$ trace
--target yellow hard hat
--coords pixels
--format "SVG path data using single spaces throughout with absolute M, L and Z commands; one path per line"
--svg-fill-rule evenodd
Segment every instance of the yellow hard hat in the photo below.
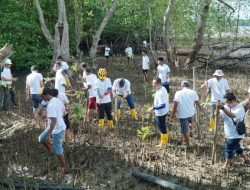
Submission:
M 104 80 L 107 76 L 107 72 L 105 68 L 100 68 L 98 72 L 98 76 L 100 80 Z

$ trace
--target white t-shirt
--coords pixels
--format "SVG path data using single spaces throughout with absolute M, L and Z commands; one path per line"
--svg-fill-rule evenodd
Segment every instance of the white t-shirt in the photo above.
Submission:
M 168 65 L 166 64 L 162 64 L 164 65 L 158 65 L 157 68 L 158 77 L 160 78 L 162 83 L 169 82 L 169 77 L 170 69 Z
M 216 101 L 220 100 L 220 102 L 224 102 L 224 95 L 225 95 L 227 90 L 229 90 L 229 86 L 227 80 L 223 78 L 222 78 L 219 80 L 215 79 L 217 78 L 212 78 L 207 81 L 208 83 L 208 88 L 212 89 L 211 90 L 211 102 L 218 102 Z
M 248 89 L 248 93 L 250 93 L 250 86 Z
M 233 122 L 231 118 L 226 115 L 223 110 L 220 110 L 220 113 L 224 120 L 224 129 L 225 137 L 228 139 L 230 139 L 242 138 L 246 135 L 239 135 Z M 245 113 L 244 107 L 242 105 L 238 104 L 237 105 L 232 108 L 231 107 L 231 112 L 235 114 L 236 116 L 237 117 L 232 119 L 237 123 L 243 120 Z M 227 105 L 225 105 L 224 108 L 230 110 L 230 107 Z
M 62 69 L 58 69 L 60 70 L 57 70 L 55 80 L 55 89 L 57 89 L 59 93 L 60 92 L 65 93 L 65 86 L 63 85 L 66 85 L 66 81 L 64 76 L 63 76 L 61 72 L 62 72 Z
M 49 118 L 56 118 L 56 124 L 54 130 L 53 129 L 52 134 L 57 134 L 66 129 L 66 126 L 63 119 L 63 115 L 65 110 L 65 108 L 62 102 L 62 101 L 57 98 L 53 97 L 53 98 L 49 100 L 46 111 L 47 111 L 48 124 L 48 128 L 50 127 L 51 119 Z
M 149 61 L 150 63 L 149 58 L 147 55 L 143 55 L 145 56 L 142 56 L 142 69 L 144 70 L 148 70 L 149 68 Z
M 108 56 L 109 56 L 110 52 L 111 49 L 109 47 L 105 47 L 105 54 L 103 55 Z
M 134 54 L 133 53 L 132 48 L 131 47 L 127 47 L 125 50 L 125 52 L 129 58 L 130 57 Z
M 103 81 L 99 79 L 96 80 L 94 88 L 95 88 L 97 94 L 96 98 L 96 102 L 99 104 L 103 103 L 107 103 L 111 102 L 111 98 L 110 94 L 106 95 L 101 99 L 99 97 L 97 92 L 99 91 L 101 95 L 104 95 L 104 92 L 108 90 L 108 88 L 112 89 L 112 87 L 111 80 L 109 78 L 105 78 Z
M 87 74 L 85 69 L 83 72 L 82 78 L 83 76 L 83 80 L 86 80 Z
M 30 89 L 30 94 L 41 94 L 40 87 L 41 89 L 41 82 L 43 81 L 43 77 L 42 74 L 35 71 L 31 71 L 33 72 L 27 76 L 26 81 L 26 85 L 28 85 Z
M 62 101 L 63 104 L 66 105 L 64 104 L 69 104 L 69 101 L 65 93 L 63 93 L 59 92 L 58 95 L 58 97 L 57 98 Z
M 4 81 L 3 78 L 4 77 L 8 79 L 12 78 L 11 70 L 9 68 L 5 67 L 4 67 L 2 72 L 1 73 L 2 82 L 3 86 L 5 84 L 12 84 L 12 81 Z
M 155 112 L 156 116 L 162 116 L 168 113 L 169 109 L 169 102 L 167 90 L 166 90 L 164 86 L 163 88 L 162 86 L 157 90 L 156 91 L 154 99 L 154 106 L 158 106 L 162 104 L 165 104 L 165 108 L 164 108 L 157 110 L 155 108 Z
M 87 88 L 90 84 L 90 88 L 88 90 L 88 98 L 96 97 L 96 91 L 94 86 L 97 79 L 97 76 L 94 74 L 89 74 L 91 75 L 87 75 L 86 78 L 86 82 L 84 82 L 84 86 Z
M 186 118 L 192 117 L 195 113 L 195 107 L 194 104 L 196 103 L 194 102 L 199 100 L 199 98 L 197 94 L 194 90 L 189 89 L 185 87 L 183 89 L 176 92 L 174 98 L 173 102 L 178 102 L 178 117 L 183 119 Z
M 129 82 L 126 78 L 125 81 L 125 83 L 122 89 L 121 87 L 120 89 L 119 84 L 119 83 L 121 79 L 121 78 L 117 79 L 116 79 L 113 84 L 112 89 L 114 92 L 115 90 L 117 95 L 121 95 L 123 96 L 125 92 L 128 92 L 128 94 L 131 94 L 131 87 L 130 80 Z

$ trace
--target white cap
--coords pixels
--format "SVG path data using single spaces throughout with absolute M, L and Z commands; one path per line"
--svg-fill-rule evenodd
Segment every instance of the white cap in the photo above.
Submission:
M 222 70 L 216 70 L 214 74 L 212 75 L 215 76 L 224 76 L 224 74 Z
M 11 65 L 12 63 L 10 59 L 6 59 L 5 62 L 5 64 L 7 64 Z

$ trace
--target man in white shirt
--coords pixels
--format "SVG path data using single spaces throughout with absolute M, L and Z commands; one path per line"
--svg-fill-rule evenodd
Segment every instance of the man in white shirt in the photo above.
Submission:
M 98 72 L 98 79 L 96 80 L 94 88 L 95 88 L 96 92 L 96 99 L 99 115 L 99 125 L 102 129 L 104 126 L 104 114 L 106 113 L 108 120 L 108 125 L 111 129 L 112 128 L 114 127 L 113 123 L 112 114 L 112 108 L 111 97 L 110 95 L 112 91 L 112 86 L 111 81 L 108 77 L 107 79 L 107 72 L 105 68 L 100 68 Z
M 209 124 L 210 126 L 209 131 L 213 131 L 215 127 L 215 118 L 214 113 L 216 108 L 216 104 L 219 100 L 222 103 L 224 103 L 224 98 L 223 98 L 226 93 L 229 92 L 230 89 L 227 81 L 224 77 L 224 74 L 222 70 L 216 70 L 214 74 L 213 73 L 214 78 L 210 79 L 204 83 L 201 87 L 202 88 L 206 86 L 207 88 L 207 93 L 210 94 L 211 94 L 210 107 L 210 120 Z
M 224 122 L 224 131 L 226 140 L 225 151 L 225 156 L 226 160 L 224 166 L 223 164 L 223 169 L 228 169 L 229 166 L 230 168 L 230 163 L 231 163 L 234 156 L 234 152 L 241 156 L 240 157 L 244 159 L 244 163 L 248 165 L 249 165 L 250 162 L 248 156 L 244 153 L 242 147 L 241 149 L 240 143 L 241 139 L 246 135 L 239 135 L 236 128 L 236 124 L 244 119 L 245 111 L 243 107 L 243 106 L 238 103 L 237 103 L 235 95 L 232 93 L 228 93 L 224 95 L 224 99 L 226 99 L 225 106 L 223 106 L 221 102 L 217 102 L 217 109 L 220 109 L 220 114 L 223 118 Z
M 163 57 L 159 57 L 158 59 L 157 74 L 157 78 L 158 76 L 161 80 L 161 85 L 165 87 L 169 95 L 170 91 L 170 82 L 169 78 L 170 74 L 170 69 L 168 65 L 166 63 L 165 65 L 164 59 Z
M 142 52 L 142 69 L 144 77 L 144 81 L 146 82 L 147 80 L 147 75 L 149 68 L 150 62 L 149 58 L 146 53 L 147 52 Z
M 64 124 L 63 116 L 65 109 L 64 105 L 63 105 L 62 101 L 57 98 L 52 96 L 53 94 L 54 93 L 50 90 L 52 89 L 45 88 L 42 95 L 43 99 L 48 102 L 46 110 L 47 114 L 48 123 L 47 127 L 43 133 L 39 136 L 39 143 L 44 145 L 44 146 L 49 153 L 50 153 L 54 152 L 58 157 L 62 168 L 66 170 L 66 164 L 63 151 L 63 145 L 62 147 L 63 142 L 63 138 L 66 127 L 65 122 Z M 53 143 L 53 150 L 51 145 L 50 140 L 51 135 L 52 135 Z
M 157 126 L 161 133 L 160 144 L 156 146 L 159 147 L 161 147 L 167 144 L 168 142 L 169 137 L 169 133 L 167 132 L 166 119 L 167 114 L 169 110 L 169 101 L 167 93 L 167 89 L 166 91 L 165 87 L 161 86 L 161 79 L 157 77 L 152 81 L 152 85 L 156 90 L 156 92 L 154 98 L 154 106 L 148 109 L 148 111 L 152 111 L 153 110 L 155 111 Z
M 132 46 L 131 48 L 129 44 L 125 50 L 125 52 L 127 59 L 128 63 L 131 62 L 129 61 L 133 59 L 133 53 Z
M 111 51 L 110 47 L 107 45 L 105 48 L 104 54 L 105 58 L 105 62 L 108 63 L 109 63 L 109 58 Z
M 41 90 L 43 87 L 43 77 L 41 73 L 38 73 L 38 69 L 35 65 L 31 67 L 31 74 L 28 75 L 26 79 L 26 100 L 28 101 L 30 98 L 31 97 L 33 104 L 33 112 L 37 109 L 42 100 L 41 94 Z
M 6 58 L 5 63 L 2 73 L 1 71 L 2 86 L 3 90 L 2 105 L 2 109 L 3 111 L 7 111 L 7 101 L 8 93 L 10 93 L 11 97 L 11 101 L 14 107 L 15 106 L 17 105 L 15 101 L 15 92 L 12 85 L 13 80 L 14 82 L 18 79 L 13 77 L 10 69 L 12 64 L 11 60 Z
M 194 90 L 189 89 L 190 86 L 188 81 L 182 81 L 181 83 L 181 87 L 182 89 L 176 92 L 174 98 L 174 104 L 173 108 L 172 117 L 174 120 L 178 107 L 178 116 L 180 123 L 181 127 L 181 131 L 183 135 L 185 141 L 189 146 L 189 138 L 190 132 L 192 128 L 192 118 L 194 117 L 195 113 L 195 104 L 200 108 L 199 98 L 197 94 Z
M 87 68 L 86 71 L 86 79 L 83 83 L 84 90 L 88 91 L 87 92 L 87 121 L 88 121 L 95 116 L 97 107 L 96 102 L 96 91 L 94 86 L 97 79 L 97 76 L 94 74 L 92 72 L 90 68 Z
M 64 75 L 64 70 L 62 70 L 61 66 L 61 62 L 56 62 L 55 66 L 56 70 L 56 74 L 55 78 L 51 78 L 54 79 L 55 79 L 55 90 L 56 88 L 59 92 L 64 93 L 65 93 L 66 81 Z
M 125 100 L 127 100 L 127 102 L 130 108 L 131 115 L 133 119 L 137 120 L 137 112 L 136 112 L 134 103 L 132 94 L 131 93 L 131 85 L 129 80 L 123 78 L 119 78 L 114 81 L 112 88 L 113 93 L 113 97 L 118 98 L 117 109 L 117 115 L 119 119 L 120 117 L 120 111 L 121 103 Z
M 69 70 L 69 66 L 68 63 L 63 60 L 62 56 L 58 56 L 57 59 L 57 61 L 61 62 L 61 69 L 63 70 L 67 70 L 68 71 Z M 68 73 L 67 72 L 67 74 L 68 74 Z

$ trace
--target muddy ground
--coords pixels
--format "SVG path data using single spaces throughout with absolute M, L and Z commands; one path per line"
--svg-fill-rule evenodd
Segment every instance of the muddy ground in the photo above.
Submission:
M 161 189 L 159 186 L 144 182 L 132 176 L 132 171 L 137 170 L 150 174 L 191 189 L 250 189 L 250 167 L 244 166 L 241 159 L 236 156 L 232 168 L 227 171 L 221 170 L 224 160 L 224 146 L 225 142 L 223 128 L 220 121 L 218 127 L 218 143 L 215 165 L 211 164 L 213 133 L 208 132 L 208 107 L 198 112 L 198 123 L 201 133 L 198 137 L 197 127 L 194 131 L 194 136 L 191 140 L 191 147 L 186 147 L 182 140 L 180 132 L 180 127 L 177 120 L 173 123 L 168 120 L 168 125 L 170 133 L 170 143 L 166 148 L 160 149 L 154 147 L 159 141 L 159 133 L 155 128 L 154 117 L 146 112 L 146 107 L 153 102 L 151 80 L 144 84 L 140 64 L 140 58 L 136 57 L 135 62 L 128 65 L 125 58 L 112 57 L 109 64 L 105 64 L 103 58 L 98 58 L 98 67 L 105 66 L 112 81 L 120 76 L 131 80 L 138 117 L 138 121 L 130 120 L 128 106 L 124 104 L 122 110 L 122 115 L 117 128 L 113 129 L 100 129 L 95 122 L 89 122 L 79 121 L 72 126 L 74 133 L 72 144 L 65 144 L 65 156 L 71 171 L 67 174 L 63 174 L 60 170 L 56 157 L 46 153 L 42 146 L 38 144 L 38 137 L 45 127 L 41 121 L 40 126 L 32 126 L 31 121 L 32 117 L 31 102 L 25 102 L 24 81 L 24 75 L 16 84 L 17 97 L 19 104 L 18 109 L 11 109 L 8 113 L 0 112 L 0 184 L 0 189 L 13 189 L 13 184 L 26 184 L 34 187 L 38 184 L 44 184 L 48 186 L 59 185 L 89 189 L 107 190 L 134 189 Z M 231 88 L 237 95 L 240 101 L 246 99 L 249 80 L 247 74 L 248 70 L 238 71 L 234 69 L 224 72 Z M 173 70 L 171 78 L 171 87 L 170 102 L 172 102 L 175 91 L 179 89 L 180 82 L 184 79 L 192 80 L 192 71 L 179 71 Z M 205 101 L 205 92 L 198 89 L 204 80 L 211 77 L 214 69 L 207 69 L 196 70 L 196 86 L 202 101 Z M 151 126 L 152 130 L 147 140 L 141 140 L 137 135 L 136 131 L 144 126 Z M 250 151 L 250 138 L 246 137 L 242 143 L 246 151 Z M 7 138 L 1 136 L 3 129 L 10 129 Z M 155 71 L 150 71 L 150 80 L 155 75 Z

